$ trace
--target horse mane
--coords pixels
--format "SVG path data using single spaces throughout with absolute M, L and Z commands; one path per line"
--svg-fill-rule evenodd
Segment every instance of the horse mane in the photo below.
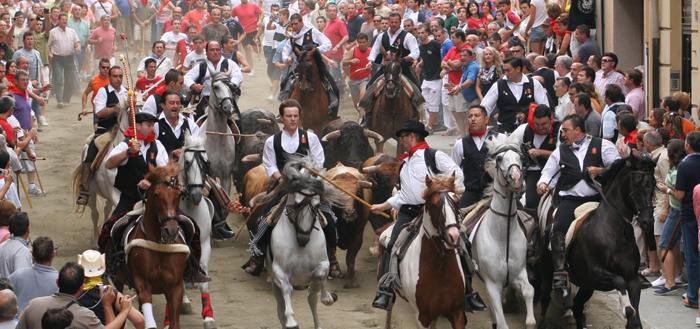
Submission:
M 235 87 L 233 83 L 231 82 L 230 77 L 226 72 L 214 72 L 209 74 L 211 74 L 212 83 L 217 82 L 222 82 L 225 84 L 233 91 Z
M 299 67 L 305 66 L 304 61 L 300 60 L 306 57 L 308 53 L 314 49 L 316 49 L 317 51 L 314 52 L 312 57 L 316 63 L 316 66 L 318 70 L 320 78 L 329 75 L 325 64 L 322 58 L 321 54 L 316 47 L 310 44 L 306 44 L 302 49 L 301 55 L 299 59 L 298 58 Z
M 204 149 L 205 147 L 205 143 L 206 139 L 205 135 L 195 136 L 191 135 L 189 132 L 185 134 L 185 141 L 182 150 L 189 149 Z
M 444 190 L 455 192 L 455 182 L 454 173 L 448 176 L 443 174 L 437 175 L 430 178 L 431 182 L 429 186 L 424 190 L 422 194 L 422 198 L 426 200 L 435 193 Z
M 327 201 L 333 205 L 344 207 L 345 203 L 343 196 L 343 192 L 334 187 L 302 167 L 316 168 L 316 161 L 310 155 L 291 155 L 287 163 L 281 172 L 283 179 L 277 188 L 263 199 L 262 202 L 269 202 L 278 195 L 284 195 L 297 192 L 306 189 L 321 197 L 322 200 Z M 318 172 L 323 175 L 325 170 Z
M 166 166 L 162 167 L 155 167 L 149 164 L 149 172 L 144 179 L 148 180 L 152 184 L 158 181 L 169 181 L 173 178 L 177 179 L 180 169 L 179 165 L 177 165 L 172 159 Z
M 604 191 L 614 184 L 613 183 L 619 174 L 623 169 L 628 167 L 632 170 L 636 170 L 640 171 L 653 173 L 656 164 L 649 155 L 645 154 L 640 156 L 632 155 L 617 160 L 611 164 L 611 165 L 599 178 Z
M 488 156 L 483 167 L 488 170 L 490 168 L 495 168 L 496 162 L 494 156 L 509 149 L 516 152 L 522 157 L 521 146 L 522 142 L 519 137 L 515 135 L 511 135 L 505 142 L 501 142 L 494 137 L 489 138 L 484 142 L 489 151 Z M 491 197 L 493 194 L 493 185 L 496 182 L 492 182 L 484 189 L 483 196 L 486 197 Z

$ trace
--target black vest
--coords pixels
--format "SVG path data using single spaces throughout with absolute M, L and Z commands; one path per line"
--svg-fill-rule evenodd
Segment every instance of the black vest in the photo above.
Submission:
M 558 98 L 557 98 L 553 87 L 555 82 L 555 75 L 553 70 L 547 68 L 545 69 L 541 69 L 534 72 L 532 76 L 539 76 L 543 78 L 544 82 L 542 85 L 546 90 L 548 94 L 549 105 L 553 110 L 558 104 Z
M 198 66 L 199 72 L 198 77 L 195 81 L 196 84 L 202 84 L 208 70 L 207 62 L 206 60 L 200 63 L 199 64 L 199 68 Z M 228 60 L 222 57 L 220 60 L 224 62 L 221 63 L 220 69 L 220 72 L 224 72 L 229 69 L 228 68 Z
M 160 114 L 163 110 L 161 105 L 160 102 L 162 95 L 157 93 L 155 93 L 152 95 L 154 98 L 154 100 L 156 104 L 157 116 L 160 115 Z
M 477 148 L 472 136 L 468 133 L 462 140 L 462 147 L 463 151 L 462 160 L 459 166 L 463 169 L 465 190 L 475 192 L 481 194 L 485 185 L 482 184 L 482 180 L 485 172 L 484 165 L 488 155 L 488 148 L 484 142 L 480 150 Z M 485 139 L 492 138 L 497 134 L 489 130 L 484 137 Z
M 137 185 L 145 176 L 149 171 L 148 163 L 156 167 L 156 159 L 158 152 L 157 141 L 153 141 L 147 151 L 147 161 L 144 161 L 143 156 L 140 154 L 136 156 L 129 157 L 126 164 L 118 167 L 114 185 L 122 194 L 137 199 L 141 199 L 137 191 Z M 130 142 L 131 138 L 126 138 L 122 141 L 128 144 Z
M 617 122 L 617 115 L 618 107 L 622 104 L 615 104 L 609 106 L 608 111 L 609 111 L 615 114 L 615 118 Z M 617 125 L 615 125 L 612 138 L 611 141 L 616 142 L 618 138 L 619 132 L 617 128 Z M 603 126 L 601 122 L 600 134 L 601 138 L 603 135 Z M 602 113 L 606 114 L 605 112 Z M 584 119 L 587 119 L 587 115 L 586 118 Z M 602 121 L 602 116 L 601 119 Z
M 390 43 L 389 31 L 383 32 L 381 40 L 381 44 L 384 50 L 387 51 L 391 48 L 395 48 L 399 50 L 396 52 L 397 58 L 408 56 L 410 54 L 410 50 L 405 47 L 404 43 L 407 32 L 403 29 L 396 38 L 394 42 Z M 375 60 L 375 63 L 381 64 L 383 60 L 383 56 L 380 53 Z
M 111 85 L 106 85 L 108 86 L 103 87 L 106 93 L 107 93 L 107 97 L 106 106 L 110 107 L 118 105 L 120 101 L 114 90 L 110 92 L 108 88 Z M 114 126 L 118 123 L 118 116 L 116 115 L 110 116 L 112 117 L 102 119 L 98 119 L 98 127 L 105 128 L 103 129 L 108 129 Z
M 310 149 L 308 138 L 308 132 L 302 129 L 298 129 L 299 141 L 299 145 L 297 149 L 294 153 L 287 153 L 282 147 L 281 142 L 281 138 L 283 131 L 276 133 L 273 138 L 273 146 L 275 151 L 277 167 L 281 172 L 288 161 L 288 157 L 295 154 L 306 155 L 309 153 Z
M 557 144 L 557 138 L 561 126 L 561 122 L 555 121 L 553 124 L 553 128 L 551 132 L 545 139 L 539 147 L 535 147 L 534 143 L 534 139 L 535 133 L 528 123 L 526 127 L 523 136 L 523 144 L 529 143 L 534 148 L 550 151 L 555 151 Z M 540 168 L 543 168 L 549 158 L 547 158 L 541 156 L 536 158 Z
M 583 168 L 580 167 L 578 158 L 575 155 L 571 147 L 564 144 L 560 148 L 560 156 L 561 174 L 558 183 L 559 190 L 568 190 L 572 188 L 583 179 L 586 179 L 587 174 L 585 168 L 590 166 L 601 167 L 603 166 L 602 154 L 602 139 L 597 137 L 592 137 L 583 162 Z
M 290 40 L 289 42 L 291 42 L 293 47 L 299 51 L 303 51 L 304 46 L 308 44 L 311 44 L 315 46 L 319 46 L 318 45 L 313 39 L 313 29 L 309 29 L 302 37 L 302 43 L 303 44 L 299 45 L 291 39 Z
M 180 128 L 180 138 L 175 137 L 175 135 L 167 121 L 166 118 L 162 118 L 158 121 L 159 127 L 159 136 L 156 137 L 163 145 L 169 155 L 174 149 L 180 149 L 184 145 L 184 141 L 185 131 L 190 129 L 189 124 L 189 120 L 181 118 L 180 119 L 184 121 Z
M 517 114 L 523 112 L 527 115 L 530 105 L 534 99 L 534 85 L 531 79 L 526 83 L 523 83 L 522 94 L 518 102 L 507 84 L 507 80 L 499 79 L 497 83 L 499 96 L 496 105 L 499 110 L 499 115 L 498 122 L 508 126 L 514 126 L 516 122 L 516 118 Z

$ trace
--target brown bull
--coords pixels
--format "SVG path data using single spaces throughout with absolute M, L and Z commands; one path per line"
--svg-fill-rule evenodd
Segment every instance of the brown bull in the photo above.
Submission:
M 243 179 L 242 186 L 242 191 L 241 195 L 243 196 L 241 203 L 252 208 L 249 217 L 249 219 L 246 224 L 251 236 L 257 233 L 258 225 L 258 220 L 263 214 L 265 206 L 264 204 L 255 204 L 260 197 L 256 198 L 255 197 L 267 191 L 268 184 L 272 184 L 271 180 L 268 177 L 262 164 L 260 164 L 247 172 Z
M 401 163 L 396 158 L 383 154 L 378 154 L 364 161 L 362 168 L 362 172 L 366 174 L 367 180 L 372 182 L 373 186 L 372 193 L 371 204 L 380 204 L 386 201 L 392 196 L 394 188 L 398 186 L 399 180 L 399 170 Z M 369 220 L 374 232 L 376 232 L 391 221 L 382 216 L 370 213 Z

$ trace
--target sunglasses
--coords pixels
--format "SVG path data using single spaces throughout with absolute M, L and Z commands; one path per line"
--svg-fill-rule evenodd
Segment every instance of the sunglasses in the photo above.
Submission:
M 100 66 L 101 69 L 110 69 L 110 67 L 108 66 Z
M 374 20 L 374 23 L 378 23 L 382 21 L 379 20 Z
M 605 63 L 610 62 L 615 62 L 611 59 L 602 59 L 601 62 L 607 62 Z
M 34 18 L 29 18 L 28 21 L 33 21 L 36 19 Z

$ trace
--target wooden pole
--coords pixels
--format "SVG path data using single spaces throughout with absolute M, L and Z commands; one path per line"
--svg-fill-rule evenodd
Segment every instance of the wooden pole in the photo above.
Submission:
M 30 197 L 28 193 L 28 191 L 20 172 L 17 175 L 24 191 L 28 201 L 31 209 L 33 209 L 33 204 Z
M 206 134 L 213 135 L 225 136 L 240 137 L 258 137 L 258 135 L 256 134 L 242 134 L 224 133 L 207 131 Z
M 260 204 L 256 204 L 251 211 L 244 222 L 234 238 L 233 242 L 235 242 L 238 238 L 240 235 L 242 231 L 247 225 L 247 223 L 251 218 L 254 212 L 258 209 L 259 205 Z
M 42 185 L 41 179 L 39 174 L 38 169 L 36 165 L 36 159 L 34 162 L 35 172 L 37 176 L 37 179 L 39 183 L 40 187 L 41 190 L 45 192 L 44 188 L 43 187 L 43 183 Z
M 372 205 L 355 195 L 355 194 L 348 191 L 331 180 L 326 177 L 315 170 L 305 165 L 303 165 L 303 167 L 320 177 L 334 186 L 343 192 L 347 194 L 359 202 L 366 206 L 371 208 L 373 206 Z M 385 217 L 391 219 L 390 215 L 387 214 L 383 212 L 379 213 Z

